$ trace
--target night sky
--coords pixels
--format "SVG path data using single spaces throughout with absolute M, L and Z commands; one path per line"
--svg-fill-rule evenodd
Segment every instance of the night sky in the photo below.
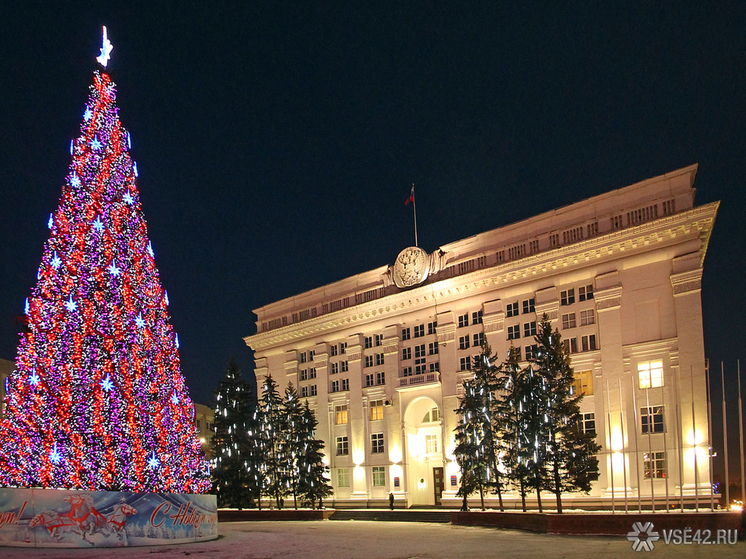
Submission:
M 117 86 L 121 120 L 131 135 L 141 198 L 163 285 L 170 293 L 172 322 L 180 337 L 182 366 L 194 400 L 208 404 L 232 354 L 248 375 L 254 359 L 241 338 L 256 332 L 253 308 L 392 262 L 401 249 L 413 244 L 412 211 L 402 203 L 415 182 L 420 245 L 426 250 L 698 162 L 697 204 L 722 201 L 707 256 L 702 288 L 706 352 L 713 364 L 725 360 L 726 374 L 734 387 L 736 359 L 746 359 L 744 281 L 744 192 L 746 132 L 746 4 L 682 2 L 633 10 L 543 3 L 497 8 L 494 2 L 269 2 L 152 2 L 112 9 L 63 2 L 5 2 L 0 12 L 4 24 L 0 39 L 0 357 L 13 360 L 18 337 L 16 320 L 36 279 L 50 212 L 55 211 L 70 161 L 69 140 L 77 136 L 105 24 L 114 47 L 109 70 Z M 720 384 L 712 389 L 719 409 Z

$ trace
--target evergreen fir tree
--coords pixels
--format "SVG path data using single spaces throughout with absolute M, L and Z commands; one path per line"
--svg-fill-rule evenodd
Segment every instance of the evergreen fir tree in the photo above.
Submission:
M 500 434 L 499 443 L 499 453 L 503 458 L 503 462 L 507 470 L 507 477 L 511 484 L 518 489 L 522 503 L 522 510 L 526 512 L 527 478 L 529 473 L 527 467 L 530 456 L 530 447 L 525 430 L 523 411 L 525 392 L 527 388 L 527 371 L 519 366 L 518 352 L 511 346 L 508 356 L 502 367 L 502 375 L 498 380 L 496 415 L 496 424 Z
M 215 456 L 213 474 L 213 486 L 217 494 L 219 506 L 228 506 L 240 509 L 251 505 L 253 479 L 256 474 L 251 454 L 249 433 L 252 421 L 254 402 L 250 385 L 243 379 L 241 371 L 235 360 L 231 357 L 224 377 L 216 391 L 215 426 L 216 431 L 213 441 Z
M 498 465 L 498 434 L 495 419 L 495 409 L 497 402 L 495 394 L 498 384 L 498 367 L 494 365 L 496 358 L 491 352 L 489 344 L 483 344 L 481 355 L 477 357 L 472 370 L 474 374 L 473 380 L 464 382 L 464 395 L 461 399 L 458 411 L 460 418 L 456 430 L 456 445 L 455 453 L 462 472 L 462 486 L 458 493 L 464 498 L 464 505 L 469 493 L 478 489 L 482 508 L 484 511 L 484 490 L 494 489 L 498 494 L 500 510 L 503 510 L 502 493 L 502 481 Z M 465 476 L 467 468 L 471 473 Z
M 544 486 L 555 494 L 558 513 L 562 513 L 561 492 L 566 491 L 589 491 L 591 483 L 598 478 L 598 460 L 596 455 L 600 448 L 594 438 L 582 432 L 579 404 L 583 394 L 573 394 L 574 379 L 570 356 L 563 346 L 559 330 L 553 330 L 546 314 L 542 320 L 536 339 L 538 346 L 537 357 L 533 360 L 537 375 L 543 380 L 545 402 L 544 417 L 547 427 L 546 458 L 547 474 Z
M 546 416 L 545 380 L 536 373 L 531 363 L 526 371 L 523 380 L 522 400 L 519 414 L 523 436 L 522 438 L 526 445 L 524 459 L 525 485 L 536 491 L 538 510 L 543 513 L 543 506 L 540 493 L 544 489 L 546 477 L 546 461 L 548 438 L 548 424 Z
M 282 439 L 282 454 L 285 458 L 285 466 L 283 470 L 283 480 L 284 492 L 293 496 L 294 509 L 298 509 L 298 486 L 300 478 L 299 464 L 306 447 L 307 430 L 305 425 L 304 410 L 303 405 L 293 384 L 289 383 L 286 389 L 283 403 L 286 430 Z
M 282 496 L 285 490 L 286 478 L 286 458 L 284 454 L 284 438 L 287 426 L 283 400 L 279 393 L 276 382 L 271 375 L 266 375 L 262 388 L 263 392 L 257 406 L 257 417 L 259 432 L 259 447 L 263 460 L 261 467 L 263 481 L 261 491 L 271 499 L 275 499 L 278 508 L 282 508 L 283 504 Z
M 48 217 L 50 236 L 45 245 L 36 284 L 24 305 L 29 328 L 23 333 L 17 351 L 15 371 L 8 377 L 6 408 L 0 430 L 0 485 L 14 486 L 124 491 L 201 493 L 210 489 L 209 474 L 193 422 L 194 408 L 180 369 L 177 337 L 169 319 L 167 293 L 162 289 L 136 183 L 137 168 L 130 154 L 130 136 L 120 122 L 116 99 L 116 87 L 105 70 L 108 54 L 96 59 L 105 67 L 95 72 L 79 135 L 71 144 L 72 160 L 58 208 Z
M 303 436 L 304 446 L 300 454 L 298 465 L 299 478 L 298 483 L 298 490 L 304 505 L 310 505 L 311 509 L 316 509 L 316 503 L 321 508 L 323 499 L 334 494 L 328 478 L 329 468 L 323 464 L 324 441 L 315 438 L 315 430 L 318 424 L 315 414 L 306 401 L 303 410 Z

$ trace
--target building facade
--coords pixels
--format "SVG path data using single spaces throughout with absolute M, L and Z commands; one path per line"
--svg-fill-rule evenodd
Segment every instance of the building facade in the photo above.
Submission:
M 534 350 L 533 334 L 545 313 L 562 335 L 575 372 L 576 389 L 585 393 L 581 406 L 585 430 L 593 432 L 602 448 L 599 458 L 600 476 L 589 495 L 568 495 L 567 506 L 590 507 L 644 503 L 648 506 L 710 500 L 711 486 L 705 363 L 700 289 L 704 258 L 719 203 L 694 206 L 696 165 L 657 177 L 441 247 L 431 255 L 416 247 L 405 248 L 393 263 L 257 309 L 257 333 L 244 339 L 255 352 L 257 380 L 271 373 L 281 387 L 292 381 L 318 414 L 318 435 L 325 440 L 336 506 L 367 506 L 384 503 L 390 491 L 399 506 L 454 504 L 460 476 L 453 452 L 459 394 L 482 342 L 487 341 L 501 362 L 513 346 L 525 361 Z M 518 506 L 520 496 L 509 492 L 506 506 Z
M 203 452 L 208 459 L 212 459 L 214 456 L 212 442 L 215 432 L 214 424 L 215 420 L 215 413 L 212 407 L 202 404 L 194 403 L 195 415 L 194 420 L 198 438 Z

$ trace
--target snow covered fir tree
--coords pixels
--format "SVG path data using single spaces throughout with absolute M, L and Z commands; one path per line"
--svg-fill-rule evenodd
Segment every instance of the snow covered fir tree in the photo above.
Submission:
M 209 475 L 193 423 L 194 409 L 181 372 L 178 352 L 179 340 L 169 320 L 169 297 L 161 285 L 137 189 L 137 167 L 130 154 L 132 138 L 119 121 L 115 85 L 105 69 L 110 47 L 105 40 L 83 117 L 80 135 L 70 143 L 72 160 L 58 207 L 48 218 L 49 238 L 45 244 L 35 286 L 25 304 L 28 326 L 18 345 L 15 368 L 8 380 L 7 406 L 0 430 L 0 484 L 4 486 L 159 492 L 201 493 L 210 489 Z

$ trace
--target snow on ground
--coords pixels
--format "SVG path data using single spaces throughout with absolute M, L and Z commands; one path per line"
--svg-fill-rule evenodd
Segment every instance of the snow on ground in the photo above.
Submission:
M 352 559 L 404 559 L 408 558 L 467 559 L 486 557 L 517 558 L 548 558 L 597 559 L 644 556 L 645 552 L 635 553 L 626 539 L 613 537 L 557 536 L 487 528 L 428 523 L 353 521 L 307 521 L 303 522 L 244 522 L 219 524 L 220 539 L 201 543 L 132 548 L 62 549 L 0 548 L 2 559 L 133 558 L 171 559 L 195 556 L 206 559 L 306 559 L 315 558 Z M 746 556 L 746 543 L 740 542 L 733 546 L 665 545 L 662 540 L 655 544 L 655 557 L 695 557 L 742 558 Z

